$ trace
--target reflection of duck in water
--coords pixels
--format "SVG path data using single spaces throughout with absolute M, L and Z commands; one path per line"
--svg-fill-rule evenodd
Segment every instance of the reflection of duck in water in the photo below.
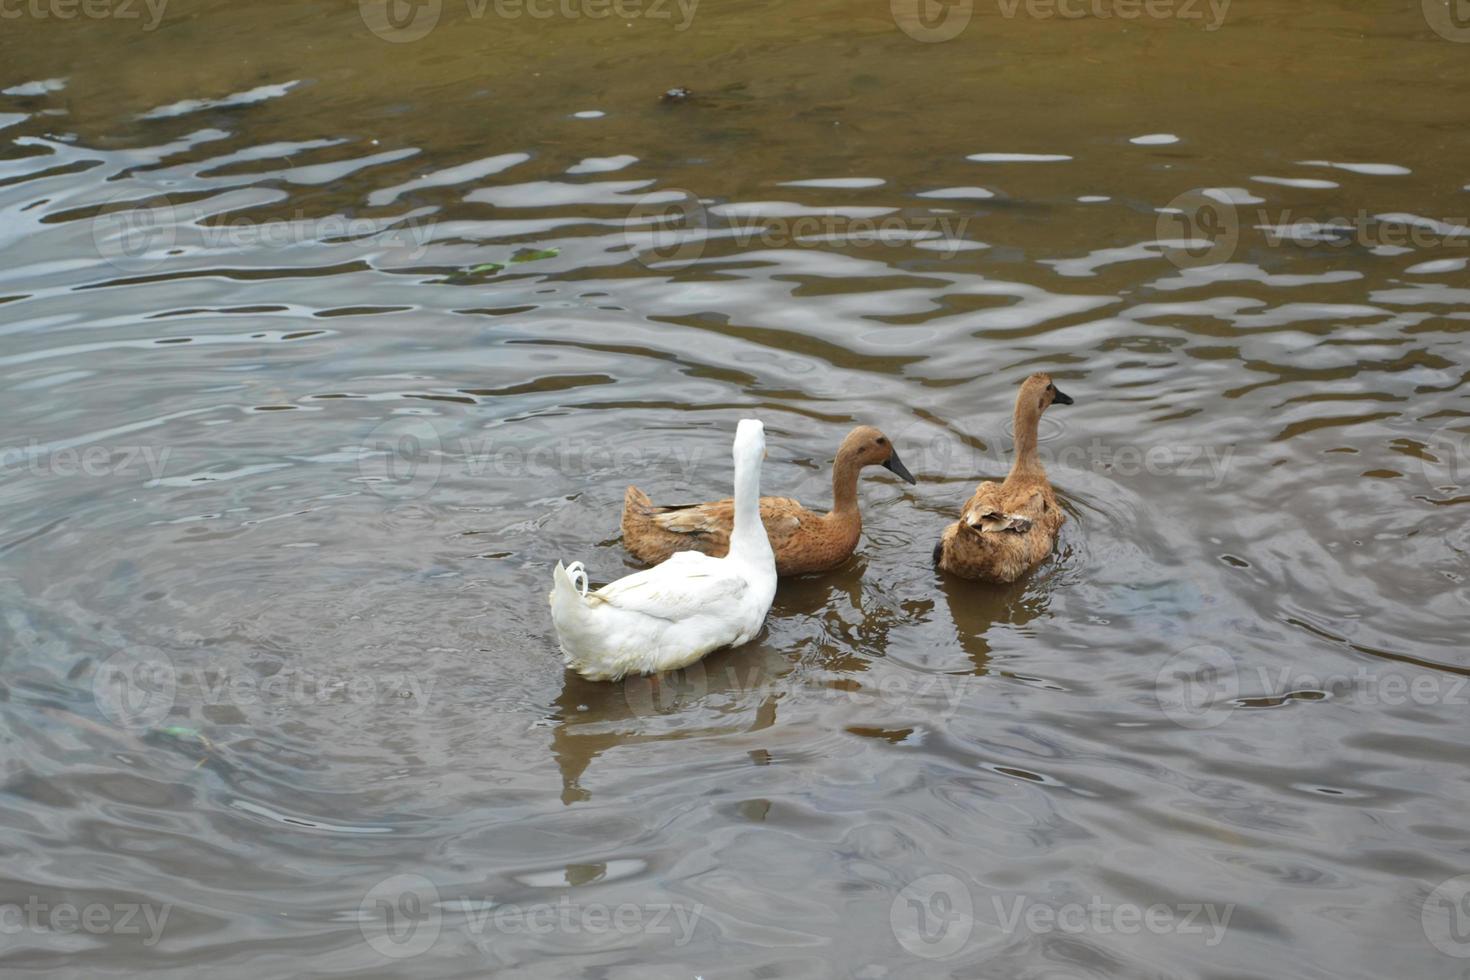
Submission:
M 593 794 L 582 785 L 582 777 L 594 760 L 616 748 L 764 730 L 775 725 L 782 678 L 793 669 L 785 655 L 757 646 L 734 652 L 721 652 L 678 671 L 655 677 L 630 677 L 617 684 L 591 682 L 568 671 L 548 718 L 552 724 L 551 749 L 561 776 L 564 805 L 591 800 Z M 617 783 L 616 771 L 607 780 Z
M 1037 454 L 1037 430 L 1043 412 L 1053 404 L 1073 405 L 1073 399 L 1055 387 L 1049 375 L 1037 373 L 1025 379 L 1018 394 L 1014 413 L 1015 459 L 1005 482 L 984 481 L 963 508 L 960 520 L 946 528 L 934 552 L 935 564 L 944 571 L 962 578 L 1005 584 L 1014 581 L 1049 555 L 1065 517 Z
M 971 673 L 980 677 L 991 672 L 991 630 L 998 625 L 1005 629 L 1019 629 L 1047 612 L 1055 585 L 1032 578 L 993 589 L 976 589 L 971 583 L 947 576 L 936 576 L 938 585 L 950 614 L 950 622 L 935 621 L 942 635 L 935 643 L 936 647 L 946 645 L 952 637 L 972 665 Z

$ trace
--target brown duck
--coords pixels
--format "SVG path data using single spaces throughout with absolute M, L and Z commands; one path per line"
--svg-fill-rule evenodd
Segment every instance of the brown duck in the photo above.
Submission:
M 1004 483 L 982 482 L 964 506 L 960 520 L 946 528 L 933 552 L 937 568 L 962 578 L 1010 584 L 1049 555 L 1065 517 L 1037 454 L 1037 431 L 1042 413 L 1053 404 L 1072 405 L 1074 400 L 1056 388 L 1049 375 L 1040 373 L 1029 376 L 1021 385 L 1014 412 L 1015 461 Z
M 777 575 L 786 576 L 830 570 L 845 561 L 855 549 L 863 529 L 856 488 L 861 468 L 880 464 L 911 484 L 915 482 L 884 433 L 868 425 L 854 428 L 840 446 L 833 465 L 833 509 L 826 515 L 809 510 L 792 498 L 761 497 L 761 516 L 775 554 Z M 635 557 L 649 564 L 659 564 L 678 551 L 698 551 L 714 557 L 724 557 L 728 551 L 734 512 L 732 500 L 678 506 L 657 506 L 635 485 L 626 490 L 622 520 L 623 544 Z

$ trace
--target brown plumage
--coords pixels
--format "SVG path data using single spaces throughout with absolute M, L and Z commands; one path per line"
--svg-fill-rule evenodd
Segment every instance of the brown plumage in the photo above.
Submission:
M 1071 405 L 1074 400 L 1056 388 L 1048 374 L 1033 374 L 1023 382 L 1016 403 L 1014 417 L 1015 460 L 1005 482 L 982 481 L 961 512 L 961 520 L 946 528 L 934 552 L 935 563 L 941 570 L 963 578 L 1001 583 L 1011 583 L 1048 556 L 1065 517 L 1037 454 L 1037 428 L 1042 413 L 1053 403 Z
M 809 510 L 792 498 L 761 497 L 761 515 L 776 558 L 777 575 L 787 576 L 829 570 L 850 557 L 861 535 L 862 525 L 856 484 L 862 467 L 880 464 L 911 484 L 915 481 L 884 434 L 869 425 L 853 429 L 840 446 L 833 467 L 834 508 L 826 515 Z M 699 551 L 714 557 L 724 557 L 728 550 L 734 510 L 732 500 L 677 506 L 656 506 L 638 487 L 630 486 L 626 492 L 622 520 L 623 542 L 628 551 L 647 564 L 660 564 L 677 551 Z

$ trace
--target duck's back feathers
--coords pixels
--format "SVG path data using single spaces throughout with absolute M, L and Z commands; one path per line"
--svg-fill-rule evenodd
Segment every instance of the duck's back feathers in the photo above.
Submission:
M 964 578 L 1002 583 L 1013 582 L 1050 553 L 1065 516 L 1048 484 L 1011 487 L 987 481 L 981 485 L 965 506 L 960 520 L 946 528 L 935 550 L 936 565 L 941 570 Z
M 700 614 L 726 602 L 738 602 L 750 588 L 750 583 L 738 570 L 719 560 L 697 552 L 675 553 L 669 560 L 654 568 L 622 578 L 589 595 L 588 600 L 608 604 L 619 609 L 672 621 Z
M 775 593 L 775 568 L 756 574 L 739 563 L 683 551 L 657 567 L 627 577 L 584 595 L 575 590 L 565 570 L 558 564 L 551 602 L 553 619 L 566 665 L 591 680 L 617 680 L 627 676 L 682 668 L 719 648 L 747 643 L 757 635 Z
M 695 551 L 717 558 L 728 554 L 734 519 L 734 500 L 730 499 L 698 504 L 657 506 L 637 487 L 631 486 L 626 491 L 622 522 L 624 545 L 636 557 L 647 564 L 656 565 L 683 551 Z M 788 558 L 799 548 L 802 530 L 815 531 L 824 517 L 807 510 L 792 498 L 765 497 L 760 500 L 761 519 L 775 553 L 779 574 L 790 574 Z

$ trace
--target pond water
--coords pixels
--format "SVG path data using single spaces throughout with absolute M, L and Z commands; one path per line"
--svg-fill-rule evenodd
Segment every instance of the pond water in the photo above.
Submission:
M 1465 142 L 1470 30 L 1434 2 L 1386 4 L 1040 3 L 885 4 L 736 2 L 508 4 L 36 3 L 9 8 L 0 38 L 0 654 L 4 659 L 0 965 L 8 975 L 555 977 L 1465 977 L 1470 962 L 1467 593 L 1470 499 L 1470 165 Z M 832 451 L 854 423 L 880 425 L 920 481 L 912 488 L 875 469 L 862 482 L 866 535 L 837 572 L 784 582 L 761 639 L 660 680 L 594 685 L 562 670 L 545 603 L 554 562 L 578 559 L 602 582 L 633 568 L 618 542 L 618 507 L 630 481 L 666 502 L 727 495 L 734 422 L 754 414 L 767 424 L 764 490 L 826 505 Z M 1054 558 L 1006 590 L 940 578 L 929 552 L 977 480 L 1006 472 L 1015 384 L 1040 369 L 1077 400 L 1045 415 L 1041 449 L 1070 515 Z

